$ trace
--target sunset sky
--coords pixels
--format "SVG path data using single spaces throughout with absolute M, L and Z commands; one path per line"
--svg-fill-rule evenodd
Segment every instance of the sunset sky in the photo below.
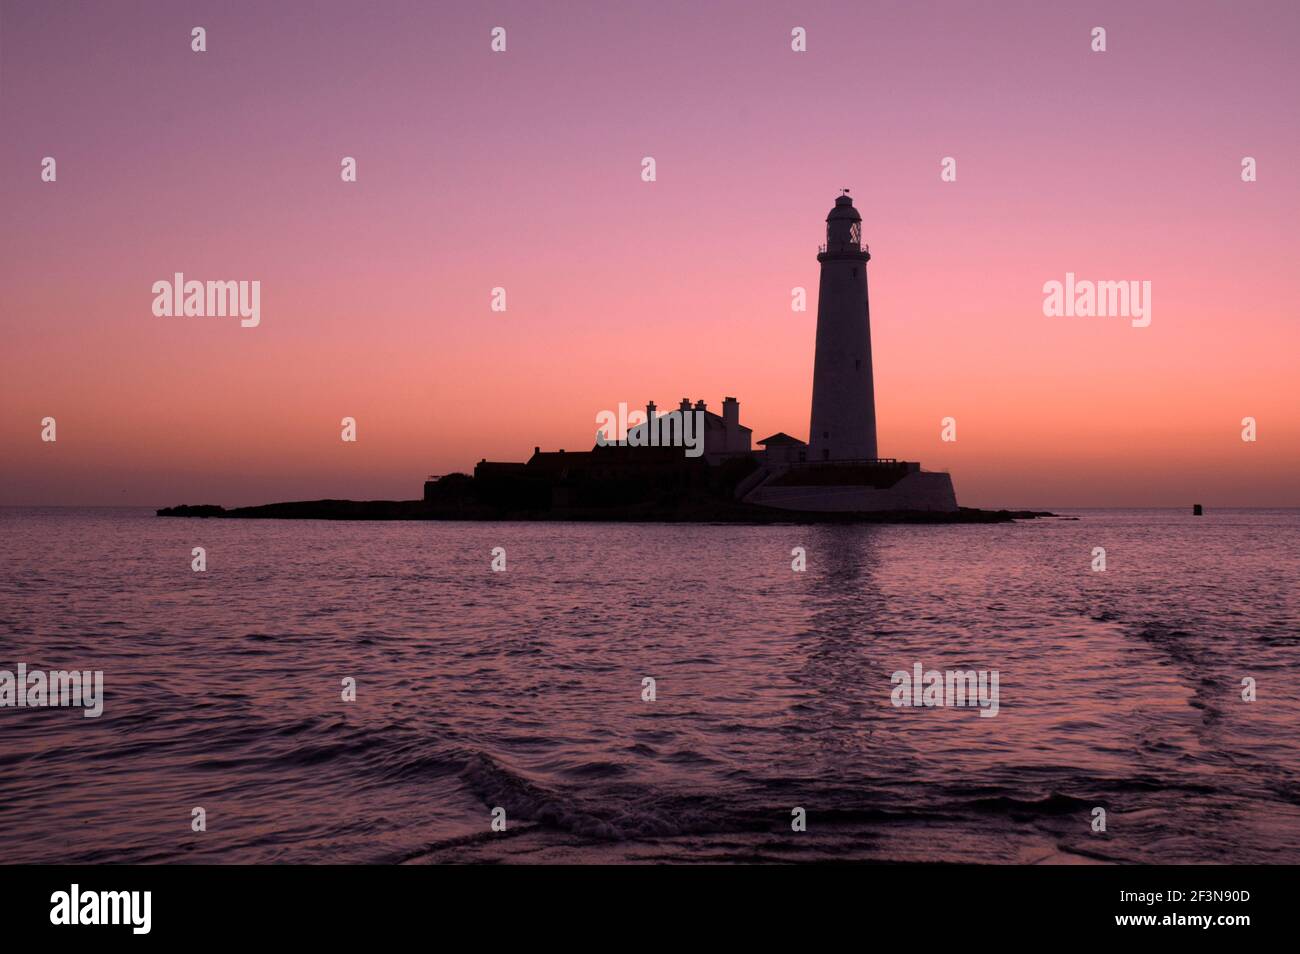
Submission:
M 248 504 L 290 499 L 419 497 L 425 474 L 471 469 L 477 459 L 525 460 L 534 447 L 587 449 L 599 410 L 735 396 L 756 439 L 778 431 L 808 437 L 819 245 L 837 190 L 850 186 L 872 254 L 869 275 L 880 453 L 948 471 L 965 506 L 1300 506 L 1300 123 L 1300 3 L 1203 2 L 1050 4 L 941 2 L 747 3 L 70 3 L 0 2 L 0 504 Z M 243 329 L 236 318 L 155 318 L 151 285 L 180 271 L 192 279 L 261 281 L 261 326 Z M 1044 317 L 1042 285 L 1069 272 L 1082 279 L 1151 281 L 1153 321 Z M 340 441 L 341 417 L 357 418 L 358 442 Z M 340 181 L 342 157 L 357 158 L 358 182 Z M 808 311 L 791 312 L 792 287 L 808 288 Z M 191 27 L 207 29 L 207 53 L 191 52 Z M 507 312 L 488 309 L 493 286 L 507 289 Z M 492 27 L 507 28 L 507 52 L 490 51 Z M 957 159 L 957 182 L 940 182 L 942 157 Z M 1257 158 L 1258 182 L 1241 181 L 1242 157 Z M 1091 52 L 1092 27 L 1107 28 L 1107 52 Z M 807 28 L 807 53 L 790 50 L 793 27 Z M 957 419 L 957 442 L 940 441 L 940 420 Z M 42 157 L 57 159 L 57 182 L 41 182 Z M 641 157 L 656 158 L 657 182 L 641 181 Z M 43 417 L 57 419 L 57 443 L 41 442 Z M 1258 441 L 1241 441 L 1244 416 L 1258 420 Z

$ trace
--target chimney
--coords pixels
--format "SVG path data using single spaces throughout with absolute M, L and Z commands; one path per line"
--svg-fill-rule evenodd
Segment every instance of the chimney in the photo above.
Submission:
M 729 428 L 734 425 L 739 426 L 739 405 L 737 399 L 729 396 L 724 398 L 722 407 L 723 411 L 722 415 Z
M 684 397 L 681 400 L 679 408 L 681 412 L 685 413 L 691 411 L 691 405 L 689 399 Z
M 728 451 L 749 450 L 749 448 L 740 446 L 739 404 L 736 398 L 729 396 L 724 398 L 722 406 L 722 414 L 725 430 L 725 446 Z
M 695 406 L 695 410 L 700 411 L 706 411 L 707 409 L 705 401 L 701 399 L 696 402 Z

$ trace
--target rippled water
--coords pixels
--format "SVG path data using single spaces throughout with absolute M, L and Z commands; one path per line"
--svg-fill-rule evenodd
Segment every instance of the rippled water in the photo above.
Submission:
M 987 526 L 720 526 L 288 522 L 160 519 L 142 510 L 0 510 L 0 669 L 103 669 L 106 701 L 99 720 L 72 709 L 0 709 L 0 837 L 4 861 L 273 862 L 872 860 L 1234 862 L 1300 862 L 1299 511 L 1073 511 L 1080 518 Z M 919 662 L 929 669 L 999 669 L 1000 713 L 984 719 L 973 709 L 892 707 L 890 674 Z M 208 572 L 191 572 L 191 547 L 207 548 Z M 792 547 L 807 548 L 807 573 L 791 572 Z M 507 548 L 507 572 L 490 571 L 490 550 Z M 191 808 L 207 810 L 207 832 L 191 832 Z M 791 831 L 791 808 L 807 809 L 807 832 Z M 340 680 L 355 677 L 358 701 L 342 702 Z M 1107 809 L 1107 832 L 1092 832 L 1092 808 Z M 1242 678 L 1256 679 L 1258 701 L 1241 701 Z M 488 828 L 495 806 L 507 810 L 504 834 Z M 1107 571 L 1091 571 L 1094 546 L 1106 547 Z M 641 701 L 645 676 L 657 680 L 655 702 Z

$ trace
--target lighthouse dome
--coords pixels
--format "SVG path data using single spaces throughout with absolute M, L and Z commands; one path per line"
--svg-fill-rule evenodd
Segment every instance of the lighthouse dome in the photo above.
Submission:
M 848 194 L 838 196 L 833 207 L 826 219 L 828 223 L 838 220 L 844 220 L 856 222 L 861 222 L 861 216 L 853 205 L 852 199 Z

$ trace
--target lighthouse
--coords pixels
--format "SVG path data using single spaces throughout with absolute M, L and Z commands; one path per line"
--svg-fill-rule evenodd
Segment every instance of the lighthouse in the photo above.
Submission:
M 826 218 L 826 243 L 820 247 L 817 258 L 821 266 L 817 319 L 809 450 L 809 461 L 875 460 L 878 456 L 877 445 L 867 280 L 868 247 L 862 243 L 861 217 L 845 189 Z
M 826 218 L 826 239 L 817 257 L 821 267 L 815 346 L 810 437 L 806 444 L 782 432 L 758 443 L 764 446 L 762 466 L 737 485 L 737 495 L 746 503 L 779 509 L 812 512 L 868 513 L 959 512 L 950 474 L 923 470 L 919 462 L 878 458 L 866 267 L 871 255 L 862 240 L 861 217 L 845 189 Z

